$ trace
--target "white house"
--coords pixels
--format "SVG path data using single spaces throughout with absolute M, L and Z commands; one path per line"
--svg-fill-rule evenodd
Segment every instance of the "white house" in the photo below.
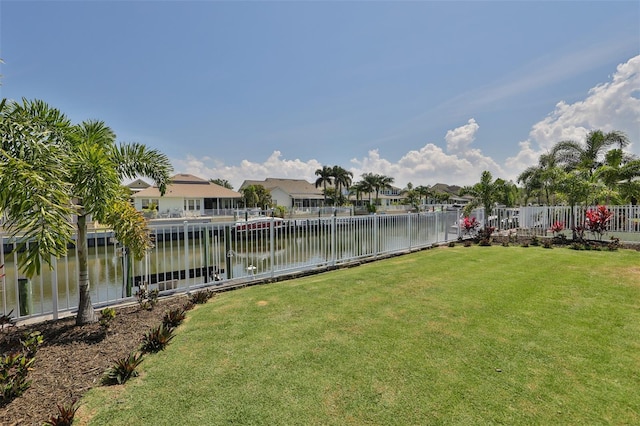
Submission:
M 140 190 L 131 196 L 134 202 L 135 208 L 140 211 L 155 210 L 154 216 L 165 217 L 206 216 L 232 214 L 233 210 L 237 208 L 238 204 L 242 197 L 240 193 L 192 175 L 188 174 L 177 174 L 171 178 L 171 182 L 167 187 L 164 196 L 160 196 L 159 188 L 155 186 Z
M 245 180 L 239 189 L 252 185 L 262 185 L 266 190 L 270 192 L 273 204 L 279 206 L 300 208 L 313 207 L 318 207 L 323 206 L 324 196 L 321 188 L 317 188 L 306 180 L 298 179 L 267 178 L 263 181 L 251 180 Z

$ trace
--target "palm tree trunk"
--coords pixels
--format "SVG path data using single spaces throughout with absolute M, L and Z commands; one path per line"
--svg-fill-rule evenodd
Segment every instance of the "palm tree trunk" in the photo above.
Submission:
M 79 291 L 79 304 L 76 319 L 76 325 L 81 325 L 95 322 L 95 312 L 92 305 L 90 295 L 90 286 L 88 270 L 87 245 L 87 217 L 83 210 L 78 214 L 77 229 L 77 239 L 76 243 L 77 247 L 79 275 L 78 281 Z

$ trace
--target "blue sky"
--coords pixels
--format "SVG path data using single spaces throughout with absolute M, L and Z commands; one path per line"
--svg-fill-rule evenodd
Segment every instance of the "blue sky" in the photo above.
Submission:
M 323 165 L 339 165 L 353 172 L 355 181 L 366 171 L 395 177 L 396 185 L 473 184 L 486 169 L 498 177 L 513 179 L 556 141 L 570 139 L 581 141 L 589 129 L 624 130 L 634 142 L 629 150 L 640 155 L 640 1 L 561 1 L 383 2 L 353 1 L 259 2 L 175 1 L 0 1 L 1 97 L 42 99 L 66 113 L 75 123 L 87 119 L 103 119 L 123 142 L 141 142 L 168 154 L 176 171 L 229 180 L 236 188 L 246 179 L 281 177 L 315 179 L 314 171 Z

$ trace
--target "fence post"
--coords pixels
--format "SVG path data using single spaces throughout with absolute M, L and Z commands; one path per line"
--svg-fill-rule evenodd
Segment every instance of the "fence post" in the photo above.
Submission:
M 272 278 L 275 276 L 275 223 L 275 219 L 273 214 L 271 218 L 270 235 L 270 274 Z M 282 228 L 280 232 L 285 232 Z
M 185 278 L 187 286 L 187 292 L 191 291 L 190 290 L 189 269 L 189 252 L 188 229 L 188 221 L 185 220 L 183 223 L 184 224 L 183 228 L 184 238 L 184 256 Z
M 407 218 L 408 216 L 408 222 L 407 226 L 408 230 L 408 249 L 411 250 L 412 246 L 412 218 L 413 214 L 412 213 L 408 213 Z
M 336 264 L 337 253 L 336 250 L 336 226 L 337 220 L 336 215 L 336 211 L 334 208 L 334 213 L 331 220 L 331 261 L 330 263 L 332 266 Z
M 55 256 L 51 256 L 51 260 L 53 268 L 51 272 L 52 298 L 52 302 L 53 320 L 58 320 L 58 280 L 57 275 L 58 271 L 57 264 L 57 259 Z

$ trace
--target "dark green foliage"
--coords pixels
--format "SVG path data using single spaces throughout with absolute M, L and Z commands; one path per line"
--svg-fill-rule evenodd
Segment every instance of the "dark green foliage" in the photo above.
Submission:
M 455 247 L 455 245 L 456 245 L 454 241 L 450 241 L 448 244 L 448 247 Z
M 620 242 L 619 238 L 613 237 L 611 237 L 611 239 L 607 246 L 608 250 L 611 251 L 616 251 L 620 246 Z
M 202 291 L 196 292 L 191 295 L 190 300 L 192 303 L 197 304 L 203 304 L 207 302 L 214 294 L 214 292 L 210 290 L 204 290 Z
M 155 353 L 165 349 L 169 342 L 173 339 L 174 335 L 174 329 L 165 327 L 163 324 L 158 327 L 151 329 L 148 333 L 144 335 L 143 340 L 141 347 L 141 351 L 144 353 Z
M 470 247 L 472 245 L 472 241 L 470 240 L 465 240 L 463 244 L 464 247 Z
M 34 357 L 39 347 L 43 341 L 43 337 L 39 331 L 35 331 L 30 333 L 25 333 L 23 337 L 20 341 L 21 345 L 22 345 L 23 351 L 28 357 Z
M 24 393 L 30 387 L 30 381 L 27 380 L 28 373 L 36 358 L 23 353 L 17 353 L 9 354 L 0 358 L 0 406 L 5 404 Z
M 540 245 L 540 241 L 538 237 L 534 235 L 531 239 L 530 244 L 532 246 L 538 246 Z
M 553 247 L 552 240 L 546 239 L 543 242 L 543 247 L 547 249 L 552 249 Z
M 100 311 L 101 312 L 100 321 L 99 319 L 100 324 L 104 329 L 108 329 L 110 326 L 111 322 L 115 319 L 116 313 L 115 309 L 111 308 L 105 308 Z
M 131 353 L 129 356 L 119 359 L 115 363 L 105 374 L 102 379 L 102 385 L 113 385 L 122 384 L 132 377 L 137 377 L 139 373 L 135 370 L 140 364 L 143 361 L 142 354 L 136 353 Z
M 163 318 L 163 325 L 167 328 L 174 328 L 181 324 L 184 320 L 186 316 L 186 312 L 184 308 L 177 308 L 167 312 Z
M 45 425 L 54 426 L 69 426 L 73 424 L 74 417 L 78 407 L 75 400 L 69 404 L 65 404 L 61 405 L 57 404 L 58 414 L 54 416 L 51 416 L 49 420 L 44 423 Z

